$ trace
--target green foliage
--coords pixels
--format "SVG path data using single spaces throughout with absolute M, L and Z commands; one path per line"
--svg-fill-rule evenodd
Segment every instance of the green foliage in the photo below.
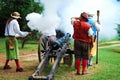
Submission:
M 0 0 L 0 20 L 3 20 L 1 21 L 0 22 L 0 26 L 5 27 L 6 20 L 7 20 L 11 13 L 15 12 L 13 11 L 18 11 L 21 15 L 22 19 L 18 22 L 20 22 L 21 29 L 24 30 L 29 30 L 28 26 L 27 28 L 27 23 L 25 18 L 27 15 L 28 14 L 32 12 L 36 12 L 41 13 L 43 10 L 43 6 L 39 4 L 41 3 L 35 2 L 33 1 L 35 0 Z
M 120 38 L 120 24 L 117 24 L 117 26 L 116 30 L 118 34 L 119 40 Z

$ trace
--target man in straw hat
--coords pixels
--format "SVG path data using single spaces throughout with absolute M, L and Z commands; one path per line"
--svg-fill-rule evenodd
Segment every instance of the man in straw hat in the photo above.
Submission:
M 22 72 L 23 70 L 24 69 L 20 67 L 19 58 L 18 46 L 18 42 L 16 38 L 17 36 L 18 38 L 18 35 L 22 37 L 24 37 L 28 35 L 29 34 L 31 34 L 31 32 L 26 32 L 20 31 L 20 27 L 18 23 L 17 19 L 20 19 L 21 18 L 19 13 L 17 12 L 15 12 L 11 13 L 11 14 L 6 23 L 5 31 L 6 41 L 5 39 L 6 47 L 6 62 L 3 69 L 5 70 L 10 69 L 12 68 L 8 65 L 10 59 L 11 60 L 15 60 L 16 66 L 16 72 Z
M 86 74 L 86 69 L 88 61 L 88 58 L 90 50 L 90 44 L 93 44 L 93 32 L 90 24 L 88 24 L 87 20 L 88 22 L 88 17 L 87 13 L 83 12 L 83 14 L 82 12 L 79 18 L 74 17 L 70 19 L 75 19 L 73 23 L 74 33 L 73 32 L 74 43 L 74 47 L 75 61 L 77 72 L 77 73 L 75 74 L 80 75 L 80 67 L 82 61 L 82 75 Z

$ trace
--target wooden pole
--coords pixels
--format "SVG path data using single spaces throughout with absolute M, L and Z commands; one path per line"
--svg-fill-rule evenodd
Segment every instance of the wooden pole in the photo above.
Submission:
M 96 57 L 96 64 L 98 64 L 98 44 L 99 32 L 97 30 L 97 44 Z M 100 14 L 100 12 L 101 11 L 97 10 L 97 23 L 100 24 L 99 18 Z

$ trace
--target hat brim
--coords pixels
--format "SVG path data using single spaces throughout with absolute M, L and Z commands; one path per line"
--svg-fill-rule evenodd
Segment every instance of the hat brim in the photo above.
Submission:
M 12 15 L 10 16 L 16 19 L 20 19 L 22 17 L 18 16 L 12 16 Z

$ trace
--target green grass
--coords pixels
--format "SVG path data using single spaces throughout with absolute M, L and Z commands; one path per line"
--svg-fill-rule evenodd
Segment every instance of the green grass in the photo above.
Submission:
M 57 80 L 66 80 L 67 77 L 67 80 L 120 80 L 120 75 L 119 77 L 120 73 L 120 61 L 119 63 L 120 59 L 120 53 L 112 52 L 112 49 L 116 49 L 116 50 L 120 49 L 120 47 L 114 47 L 110 48 L 104 49 L 99 49 L 99 59 L 98 64 L 95 64 L 96 59 L 94 56 L 94 64 L 93 66 L 88 68 L 88 71 L 91 72 L 90 74 L 86 76 L 82 76 L 78 77 L 77 78 L 72 76 L 72 75 L 70 75 L 71 72 L 74 71 L 74 74 L 72 74 L 75 75 L 75 70 L 74 68 L 70 68 L 66 66 L 62 67 L 61 67 L 56 71 L 58 71 L 55 77 L 56 79 Z
M 18 43 L 19 51 L 23 52 L 23 51 L 36 50 L 37 50 L 38 45 L 37 44 L 36 42 L 32 41 L 31 42 L 29 41 L 26 42 L 24 46 L 24 48 L 22 48 L 22 41 L 20 40 L 18 40 Z M 0 39 L 0 54 L 2 54 L 6 52 L 5 49 L 5 38 L 1 38 L 3 39 Z M 32 45 L 32 46 L 31 47 L 31 45 Z
M 88 68 L 88 70 L 90 73 L 90 74 L 82 76 L 83 75 L 77 76 L 75 75 L 76 71 L 74 67 L 75 66 L 71 67 L 71 68 L 64 64 L 61 64 L 57 70 L 55 76 L 55 80 L 120 80 L 120 46 L 115 47 L 106 48 L 102 49 L 104 48 L 99 49 L 98 53 L 99 52 L 98 64 L 95 64 L 96 60 L 96 57 L 94 57 L 93 61 L 94 65 Z M 26 44 L 24 48 L 22 49 L 20 48 L 21 46 L 20 42 L 21 43 L 19 40 L 19 45 L 20 51 L 26 51 L 33 50 L 37 50 L 37 44 Z M 0 39 L 0 53 L 5 53 L 4 40 L 5 39 Z M 24 77 L 21 79 L 26 80 L 27 80 L 27 77 L 29 76 Z M 108 46 L 108 44 L 103 44 L 105 45 L 100 45 L 103 46 Z M 74 63 L 73 64 L 74 66 Z M 51 65 L 50 66 L 51 68 Z M 34 66 L 33 67 L 34 69 Z M 35 67 L 36 69 L 36 66 Z
M 104 44 L 99 44 L 99 46 L 109 46 L 113 44 L 108 43 L 102 43 Z
M 0 40 L 0 54 L 3 53 L 5 53 L 5 39 L 3 38 L 1 39 Z
M 69 68 L 65 67 L 67 68 L 64 67 L 58 71 L 62 71 L 57 75 L 56 74 L 56 79 L 59 80 L 66 80 L 63 78 L 68 78 L 68 80 L 116 80 L 120 80 L 120 75 L 119 77 L 120 73 L 120 46 L 116 46 L 118 47 L 113 47 L 109 48 L 99 49 L 99 55 L 98 64 L 94 65 L 93 67 L 89 67 L 88 70 L 89 72 L 90 70 L 91 74 L 87 76 L 80 76 L 79 78 L 75 78 L 73 79 L 72 76 L 71 76 L 64 74 L 65 72 L 68 73 L 72 71 L 75 71 L 74 68 Z M 96 58 L 95 56 L 93 61 L 94 61 L 95 64 Z M 107 44 L 106 46 L 108 46 Z M 115 52 L 116 51 L 118 52 Z
M 120 40 L 120 37 L 118 36 L 117 36 L 114 38 L 109 40 L 109 39 L 104 38 L 98 41 L 101 42 L 99 43 L 104 42 L 115 41 Z
M 115 47 L 111 47 L 113 48 L 101 49 L 99 49 L 99 66 L 100 70 L 96 72 L 98 73 L 96 74 L 97 78 L 101 78 L 101 80 L 119 80 L 120 78 L 119 73 L 120 75 L 120 68 L 119 70 L 120 66 L 120 61 L 119 63 L 120 59 L 120 53 L 113 52 L 112 49 L 115 49 L 117 48 Z M 116 49 L 118 49 L 120 49 L 120 47 L 118 48 Z M 98 79 L 94 79 L 96 80 Z
M 80 75 L 79 77 L 74 75 L 76 74 L 75 73 L 76 71 L 74 67 L 70 68 L 69 67 L 65 65 L 61 65 L 57 70 L 56 74 L 55 75 L 55 79 L 58 80 L 120 80 L 120 75 L 119 77 L 120 73 L 120 61 L 119 63 L 120 59 L 120 52 L 114 52 L 120 50 L 120 46 L 116 46 L 118 47 L 113 47 L 109 48 L 99 49 L 99 55 L 98 64 L 95 64 L 96 60 L 96 57 L 94 57 L 94 64 L 93 66 L 88 68 L 88 70 L 90 73 L 89 75 L 83 76 Z M 108 46 L 107 44 L 106 46 Z

